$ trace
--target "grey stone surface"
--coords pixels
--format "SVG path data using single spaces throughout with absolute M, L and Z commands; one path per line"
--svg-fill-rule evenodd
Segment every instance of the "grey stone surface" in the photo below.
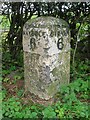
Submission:
M 64 21 L 64 20 L 52 17 L 40 17 L 32 20 L 30 20 L 24 25 L 23 32 L 23 41 L 24 59 L 24 67 L 25 83 L 25 87 L 26 91 L 30 91 L 30 92 L 35 94 L 36 95 L 40 98 L 47 100 L 53 97 L 58 91 L 59 87 L 63 84 L 67 84 L 69 83 L 70 75 L 70 33 L 68 24 Z

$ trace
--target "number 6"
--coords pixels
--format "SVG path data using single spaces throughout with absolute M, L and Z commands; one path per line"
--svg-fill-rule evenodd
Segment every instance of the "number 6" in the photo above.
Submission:
M 63 48 L 64 43 L 63 45 L 63 39 L 61 38 L 59 38 L 57 44 L 58 49 L 60 50 L 64 49 Z

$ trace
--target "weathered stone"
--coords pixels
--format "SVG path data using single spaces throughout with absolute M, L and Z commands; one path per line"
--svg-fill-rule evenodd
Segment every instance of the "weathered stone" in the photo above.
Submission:
M 67 23 L 64 20 L 52 17 L 41 17 L 31 20 L 29 20 L 25 25 L 23 31 L 24 31 L 23 40 L 24 59 L 25 79 L 25 85 L 26 91 L 29 91 L 35 95 L 37 95 L 39 98 L 47 100 L 53 97 L 56 92 L 57 94 L 59 87 L 63 84 L 67 84 L 69 83 L 70 73 L 70 36 L 69 27 Z

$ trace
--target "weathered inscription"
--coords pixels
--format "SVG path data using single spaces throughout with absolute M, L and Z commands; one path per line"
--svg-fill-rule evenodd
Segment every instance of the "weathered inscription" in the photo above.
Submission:
M 41 32 L 41 30 L 39 32 L 38 31 L 36 37 L 34 38 L 34 36 L 35 34 L 30 34 L 30 32 L 29 32 L 29 35 L 32 35 L 32 37 L 30 37 L 30 45 L 27 46 L 30 46 L 30 49 L 33 50 L 36 48 L 36 42 L 38 42 L 42 34 L 43 35 L 43 38 L 46 38 L 46 33 L 45 32 Z M 63 37 L 60 37 L 60 31 L 54 32 L 54 31 L 52 31 L 50 32 L 50 37 L 53 37 L 55 34 L 58 40 L 57 40 L 57 43 L 56 44 L 57 44 L 57 47 L 59 50 L 62 50 L 63 49 L 64 43 L 63 43 Z M 35 33 L 36 33 L 36 32 Z M 49 37 L 49 36 L 48 36 Z M 36 38 L 36 39 L 35 39 Z M 43 41 L 42 42 L 43 42 Z
M 38 28 L 36 30 L 35 29 L 32 29 L 31 31 L 28 30 L 28 31 L 24 31 L 23 33 L 25 35 L 35 36 L 37 39 L 39 37 L 45 36 L 46 32 L 43 31 L 42 33 L 42 30 L 39 30 Z M 66 31 L 63 30 L 63 32 L 62 31 L 60 31 L 60 29 L 57 30 L 55 29 L 55 30 L 52 30 L 50 31 L 50 37 L 53 37 L 56 36 L 59 37 L 60 35 L 65 35 Z M 40 28 L 43 29 L 43 28 Z M 55 30 L 56 30 L 56 31 Z
M 30 49 L 33 50 L 35 49 L 36 45 L 35 38 L 31 38 L 30 41 Z

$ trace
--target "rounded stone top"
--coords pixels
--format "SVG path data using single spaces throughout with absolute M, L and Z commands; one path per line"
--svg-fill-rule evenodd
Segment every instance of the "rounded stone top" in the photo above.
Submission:
M 66 28 L 69 28 L 69 26 L 66 21 L 65 21 L 62 19 L 57 18 L 49 16 L 41 16 L 43 17 L 39 17 L 31 20 L 31 19 L 26 22 L 26 25 L 29 25 L 29 27 L 37 27 L 35 28 L 44 27 L 51 27 L 55 26 L 59 27 L 62 26 Z

